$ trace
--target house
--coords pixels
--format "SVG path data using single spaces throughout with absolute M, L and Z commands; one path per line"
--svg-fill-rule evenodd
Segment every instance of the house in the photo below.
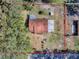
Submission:
M 75 14 L 72 19 L 73 19 L 72 22 L 72 34 L 74 35 L 78 35 L 78 29 L 79 17 Z

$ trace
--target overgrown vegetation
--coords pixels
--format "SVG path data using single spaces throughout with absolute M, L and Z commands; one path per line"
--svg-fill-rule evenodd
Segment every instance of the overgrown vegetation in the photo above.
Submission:
M 75 47 L 76 48 L 74 49 L 79 50 L 79 38 L 78 40 L 79 37 L 74 37 L 75 41 L 74 39 Z
M 27 38 L 26 33 L 27 35 L 27 29 L 24 24 L 25 23 L 23 19 L 20 15 L 20 11 L 24 8 L 23 7 L 22 5 L 17 5 L 15 4 L 19 1 L 20 2 L 22 2 L 22 0 L 0 0 L 0 52 L 16 52 L 14 51 L 19 52 L 17 51 L 21 52 L 26 51 L 26 53 L 29 48 L 31 49 L 30 43 L 29 39 L 30 41 L 30 38 Z
M 29 5 L 23 5 L 24 9 L 28 11 L 31 11 L 33 7 Z
M 65 1 L 63 0 L 39 0 L 40 1 L 46 3 L 60 3 Z M 38 1 L 38 0 L 23 0 L 29 2 L 33 2 Z
M 63 0 L 52 0 L 52 2 L 57 3 L 63 3 L 65 1 Z

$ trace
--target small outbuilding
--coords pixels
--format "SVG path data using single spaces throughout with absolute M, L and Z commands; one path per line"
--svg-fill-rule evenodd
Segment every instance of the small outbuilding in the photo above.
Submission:
M 29 26 L 28 27 L 30 32 L 40 34 L 50 32 L 54 32 L 54 20 L 49 20 L 46 18 L 38 18 L 34 16 L 30 16 L 29 19 L 29 23 L 28 24 Z
M 44 18 L 35 18 L 37 19 L 29 20 L 29 31 L 33 33 L 41 33 L 48 32 L 47 27 L 48 29 L 48 25 L 46 24 L 48 24 L 48 20 Z

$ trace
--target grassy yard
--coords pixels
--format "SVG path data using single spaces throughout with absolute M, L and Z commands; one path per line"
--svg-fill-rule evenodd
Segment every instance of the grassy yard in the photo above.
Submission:
M 75 50 L 79 50 L 79 37 L 74 37 L 74 44 L 75 42 L 74 46 Z
M 65 1 L 63 0 L 54 0 L 51 2 L 58 3 L 63 3 Z
M 3 56 L 5 55 L 0 55 L 0 59 L 28 59 L 27 56 L 27 55 L 22 54 L 14 55 L 16 54 L 12 55 L 7 55 Z
M 50 37 L 49 34 L 47 34 L 47 39 L 49 40 L 47 41 L 46 45 L 49 47 L 51 46 L 51 48 L 54 48 L 54 45 L 56 47 L 57 44 L 59 44 L 60 39 L 63 40 L 61 39 L 62 38 L 62 33 L 61 32 L 62 32 L 62 30 L 60 30 L 61 25 L 60 24 L 63 19 L 63 17 L 60 15 L 61 10 L 59 12 L 58 9 L 60 9 L 60 8 L 56 8 L 55 13 L 54 13 L 54 16 L 50 16 L 48 15 L 48 10 L 47 9 L 40 8 L 40 6 L 34 6 L 33 9 L 30 11 L 30 14 L 36 15 L 38 18 L 42 18 L 45 17 L 45 18 L 48 17 L 48 19 L 52 19 L 52 20 L 55 20 L 55 30 L 54 33 L 50 33 Z M 42 11 L 44 13 L 40 14 L 37 12 Z M 51 43 L 49 44 L 49 43 Z M 56 10 L 57 10 L 57 11 Z M 60 23 L 59 22 L 60 22 Z M 49 37 L 48 36 L 49 36 Z M 40 39 L 41 40 L 41 39 Z M 61 43 L 60 43 L 61 44 Z

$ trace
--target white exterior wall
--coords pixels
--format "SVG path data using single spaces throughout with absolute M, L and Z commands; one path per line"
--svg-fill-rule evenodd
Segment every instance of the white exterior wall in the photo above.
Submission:
M 72 35 L 74 32 L 74 25 L 72 25 Z
M 26 59 L 32 59 L 31 56 L 31 54 L 28 54 L 28 58 Z
M 48 32 L 54 32 L 54 20 L 48 20 Z

